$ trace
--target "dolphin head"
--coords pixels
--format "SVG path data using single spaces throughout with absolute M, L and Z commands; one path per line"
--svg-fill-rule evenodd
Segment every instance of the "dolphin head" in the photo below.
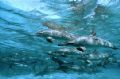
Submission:
M 39 31 L 35 34 L 38 36 L 42 36 L 43 37 L 49 36 L 50 32 L 49 30 L 41 30 L 43 31 Z

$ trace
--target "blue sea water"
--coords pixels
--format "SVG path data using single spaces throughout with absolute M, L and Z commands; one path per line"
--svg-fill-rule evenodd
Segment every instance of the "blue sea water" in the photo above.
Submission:
M 76 8 L 73 3 L 69 0 L 0 0 L 0 79 L 120 79 L 120 65 L 118 66 L 114 65 L 110 65 L 104 68 L 103 69 L 102 67 L 100 72 L 90 73 L 82 72 L 84 73 L 78 72 L 69 72 L 67 73 L 55 70 L 56 66 L 56 64 L 50 60 L 48 55 L 46 55 L 47 52 L 59 48 L 57 45 L 49 43 L 45 40 L 35 35 L 37 31 L 45 29 L 47 29 L 47 27 L 42 25 L 42 22 L 48 21 L 52 21 L 56 23 L 60 24 L 64 26 L 68 32 L 78 35 L 89 35 L 92 29 L 94 28 L 97 34 L 97 36 L 110 41 L 118 47 L 120 47 L 120 0 L 83 0 L 84 4 L 86 5 L 81 8 L 84 8 L 84 12 L 80 10 L 80 7 Z M 107 48 L 105 49 L 98 49 L 99 51 L 106 52 L 111 52 L 117 55 L 116 56 L 116 57 L 119 61 L 120 57 L 120 50 L 114 50 Z M 21 64 L 17 63 L 13 64 L 12 61 L 11 57 L 15 57 L 16 61 L 24 59 L 26 62 Z M 103 10 L 99 11 L 95 15 L 94 11 L 96 7 L 96 6 L 101 5 L 103 6 Z M 45 75 L 36 75 L 34 74 L 38 72 L 39 72 Z M 34 64 L 35 60 L 40 61 Z M 47 68 L 45 67 L 49 67 L 49 69 Z M 80 1 L 82 0 L 77 0 Z

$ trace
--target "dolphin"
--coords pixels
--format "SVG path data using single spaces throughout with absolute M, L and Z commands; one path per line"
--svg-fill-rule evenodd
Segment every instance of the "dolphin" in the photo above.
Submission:
M 43 26 L 45 26 L 49 28 L 47 29 L 38 31 L 36 34 L 38 35 L 36 36 L 40 36 L 46 38 L 47 41 L 51 43 L 54 43 L 52 42 L 56 40 L 55 39 L 59 40 L 63 39 L 61 40 L 68 40 L 75 39 L 76 36 L 70 33 L 67 32 L 72 29 L 73 31 L 73 28 L 68 28 L 63 26 L 63 25 L 55 23 L 56 22 L 50 21 L 44 21 L 46 22 L 42 22 Z
M 76 37 L 79 37 L 76 35 L 72 34 L 65 31 L 62 31 L 50 29 L 45 29 L 47 30 L 42 30 L 37 32 L 36 34 L 37 36 L 45 38 L 49 43 L 52 43 L 56 40 L 69 41 L 76 39 Z M 81 46 L 80 46 L 76 48 L 78 50 L 84 52 L 85 49 L 86 51 L 86 48 Z
M 78 46 L 91 47 L 96 47 L 94 48 L 102 47 L 116 49 L 120 49 L 118 48 L 110 42 L 106 40 L 93 35 L 88 35 L 86 36 L 80 36 L 77 38 L 70 41 L 65 42 L 65 43 L 58 44 L 58 46 L 69 46 L 67 45 L 71 46 L 80 47 Z
M 55 51 L 50 51 L 46 54 L 54 56 L 67 57 L 69 55 L 78 55 L 85 54 L 85 52 L 83 52 L 87 49 L 85 49 L 82 51 L 80 51 L 75 48 L 63 48 L 59 49 Z
M 53 43 L 53 42 L 55 39 L 60 40 L 67 40 L 65 41 L 70 40 L 71 40 L 75 39 L 75 35 L 72 34 L 65 31 L 60 31 L 51 29 L 48 29 L 39 31 L 35 34 L 38 34 L 36 35 L 44 38 L 46 38 L 47 41 Z

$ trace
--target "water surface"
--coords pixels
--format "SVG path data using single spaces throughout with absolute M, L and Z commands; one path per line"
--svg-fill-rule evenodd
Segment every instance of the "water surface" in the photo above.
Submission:
M 50 60 L 47 54 L 45 54 L 49 51 L 59 48 L 57 45 L 46 42 L 46 40 L 36 36 L 35 33 L 40 30 L 47 29 L 49 29 L 47 27 L 42 25 L 42 22 L 48 21 L 52 21 L 59 24 L 64 26 L 68 32 L 79 35 L 88 35 L 90 34 L 92 29 L 95 29 L 98 36 L 102 38 L 110 41 L 116 45 L 116 46 L 120 47 L 120 4 L 119 6 L 120 2 L 119 0 L 83 0 L 84 6 L 80 9 L 81 8 L 76 8 L 75 4 L 71 2 L 68 0 L 33 0 L 0 0 L 0 57 L 8 57 L 8 60 L 2 61 L 2 59 L 1 58 L 0 65 L 0 70 L 1 68 L 0 75 L 1 73 L 0 79 L 57 79 L 105 79 L 103 78 L 110 79 L 119 79 L 120 77 L 119 75 L 120 71 L 120 66 L 108 66 L 107 68 L 103 68 L 102 67 L 101 72 L 88 74 L 88 73 L 71 72 L 67 73 L 66 73 L 59 71 L 54 70 L 55 67 L 56 69 L 56 64 Z M 19 65 L 21 64 L 16 65 L 12 64 L 9 59 L 12 56 L 17 59 L 25 59 L 27 64 L 28 65 Z M 120 50 L 102 49 L 97 49 L 104 52 L 111 52 L 116 54 L 117 53 L 116 57 L 119 59 L 120 55 Z M 44 76 L 35 76 L 34 73 L 38 72 L 42 71 L 41 72 L 45 71 Z M 101 5 L 104 7 L 96 12 L 96 15 L 94 11 L 97 5 Z M 51 70 L 47 69 L 49 70 L 44 71 L 45 67 L 47 66 L 51 66 Z M 37 60 L 41 62 L 34 63 L 34 60 Z M 35 65 L 35 70 L 34 68 Z

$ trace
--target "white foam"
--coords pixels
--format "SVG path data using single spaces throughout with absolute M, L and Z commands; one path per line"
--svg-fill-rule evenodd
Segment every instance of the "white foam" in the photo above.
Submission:
M 96 3 L 103 5 L 108 5 L 110 1 L 111 0 L 98 0 L 98 2 Z

